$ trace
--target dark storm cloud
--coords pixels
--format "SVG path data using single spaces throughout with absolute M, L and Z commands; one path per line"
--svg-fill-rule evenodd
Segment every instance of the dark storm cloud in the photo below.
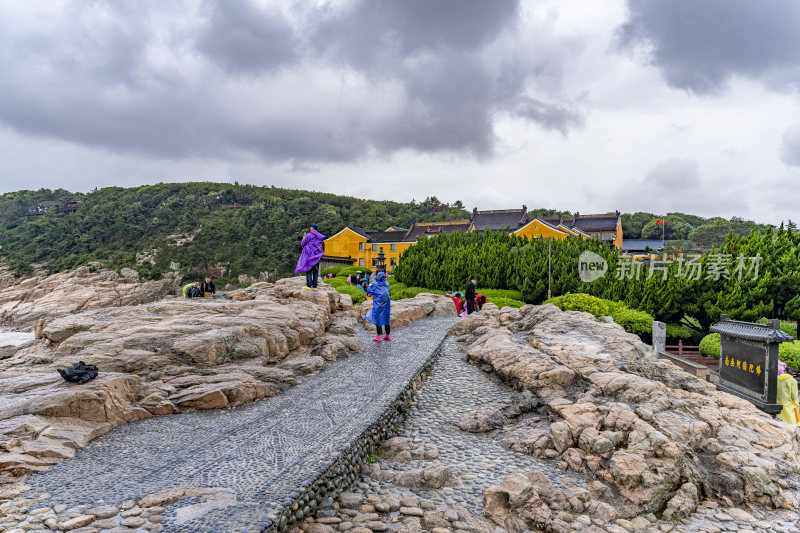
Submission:
M 731 77 L 737 75 L 760 80 L 773 89 L 786 90 L 797 90 L 800 86 L 800 2 L 794 0 L 628 0 L 630 20 L 619 29 L 620 47 L 631 49 L 643 45 L 649 49 L 651 63 L 659 69 L 670 86 L 700 93 L 713 93 L 723 88 Z
M 782 138 L 781 155 L 781 160 L 787 165 L 800 167 L 800 123 L 786 130 Z
M 370 139 L 380 151 L 390 151 L 400 148 L 410 148 L 418 151 L 467 150 L 480 157 L 491 155 L 494 145 L 493 114 L 498 111 L 510 111 L 544 127 L 565 133 L 580 124 L 575 115 L 558 106 L 518 104 L 528 85 L 534 83 L 536 71 L 558 71 L 554 65 L 565 58 L 554 56 L 541 59 L 535 50 L 523 50 L 517 38 L 503 43 L 503 37 L 517 35 L 521 4 L 516 0 L 444 0 L 433 2 L 427 0 L 391 1 L 356 0 L 346 9 L 333 14 L 322 12 L 313 39 L 313 46 L 332 62 L 343 64 L 362 72 L 369 78 L 382 81 L 393 80 L 400 84 L 406 98 L 405 105 L 389 120 L 370 130 Z
M 0 33 L 0 121 L 27 135 L 64 140 L 89 147 L 178 159 L 190 157 L 225 159 L 255 156 L 266 162 L 354 161 L 372 154 L 389 155 L 401 150 L 425 152 L 456 151 L 491 157 L 495 146 L 494 116 L 505 111 L 562 134 L 581 125 L 578 114 L 551 93 L 572 50 L 561 49 L 546 22 L 532 22 L 538 44 L 553 44 L 545 51 L 520 45 L 528 36 L 521 32 L 519 0 L 424 0 L 386 1 L 362 0 L 316 8 L 300 1 L 284 12 L 245 1 L 192 3 L 96 2 L 77 0 L 39 22 L 35 17 L 21 17 L 20 26 Z
M 281 13 L 277 11 L 270 12 L 256 7 L 245 1 L 218 1 L 211 4 L 208 22 L 198 36 L 196 44 L 198 50 L 228 71 L 235 74 L 258 74 L 297 60 L 295 48 L 297 44 L 292 27 Z
M 556 105 L 544 102 L 531 98 L 522 98 L 519 103 L 515 111 L 517 115 L 539 124 L 544 128 L 561 132 L 565 136 L 571 128 L 579 128 L 583 126 L 585 122 L 584 117 L 578 112 L 565 106 Z

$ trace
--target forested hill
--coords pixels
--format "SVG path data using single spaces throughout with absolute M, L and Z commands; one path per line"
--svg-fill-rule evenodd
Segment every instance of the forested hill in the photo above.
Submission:
M 70 269 L 96 260 L 110 268 L 135 267 L 145 278 L 157 278 L 177 262 L 184 276 L 203 275 L 211 266 L 222 265 L 228 269 L 225 279 L 235 279 L 241 274 L 255 275 L 260 272 L 277 270 L 282 275 L 292 272 L 299 250 L 299 240 L 311 222 L 316 222 L 323 234 L 330 236 L 346 225 L 382 229 L 392 226 L 409 227 L 414 222 L 468 219 L 470 215 L 459 200 L 447 205 L 433 196 L 421 202 L 404 203 L 366 200 L 332 194 L 224 183 L 201 182 L 197 183 L 163 184 L 130 188 L 110 187 L 83 194 L 62 190 L 21 191 L 0 195 L 0 257 L 17 273 L 27 273 L 39 265 L 52 272 Z M 665 239 L 678 241 L 687 239 L 704 248 L 720 246 L 728 232 L 746 236 L 754 229 L 762 231 L 766 226 L 736 218 L 729 220 L 676 213 L 666 215 Z M 654 224 L 660 215 L 638 212 L 621 216 L 625 238 L 660 238 L 662 226 Z M 568 211 L 532 209 L 530 216 L 571 215 Z M 136 262 L 137 253 L 151 255 L 156 264 Z
M 330 236 L 346 225 L 382 229 L 391 225 L 409 227 L 414 221 L 437 221 L 469 218 L 460 201 L 448 206 L 433 197 L 421 202 L 404 203 L 366 200 L 332 194 L 245 185 L 202 182 L 198 183 L 162 184 L 132 188 L 108 187 L 86 194 L 78 194 L 63 190 L 21 191 L 0 195 L 0 250 L 9 266 L 17 273 L 29 272 L 37 264 L 51 271 L 67 270 L 96 260 L 111 268 L 134 267 L 145 277 L 154 278 L 169 270 L 171 263 L 180 263 L 182 274 L 194 276 L 217 264 L 227 265 L 227 278 L 234 279 L 239 275 L 277 270 L 281 275 L 291 272 L 298 257 L 300 238 L 311 222 L 316 222 L 323 234 Z M 155 266 L 147 262 L 136 267 L 136 253 L 154 251 Z M 66 203 L 72 200 L 82 202 L 71 209 L 63 209 Z

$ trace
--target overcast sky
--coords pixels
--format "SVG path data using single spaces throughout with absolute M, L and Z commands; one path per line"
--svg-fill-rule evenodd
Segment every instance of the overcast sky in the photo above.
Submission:
M 796 0 L 344 0 L 338 1 L 280 0 L 2 0 L 0 14 L 0 191 L 60 187 L 80 191 L 111 185 L 128 186 L 165 181 L 225 181 L 318 190 L 376 199 L 419 200 L 434 195 L 446 203 L 461 199 L 468 208 L 552 207 L 586 213 L 612 211 L 682 211 L 708 216 L 742 216 L 771 223 L 800 216 L 800 3 Z

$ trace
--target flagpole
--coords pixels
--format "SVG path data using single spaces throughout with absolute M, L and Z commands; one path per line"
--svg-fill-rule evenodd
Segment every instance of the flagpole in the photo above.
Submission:
M 663 248 L 665 241 L 665 223 L 666 217 L 662 217 L 662 248 Z

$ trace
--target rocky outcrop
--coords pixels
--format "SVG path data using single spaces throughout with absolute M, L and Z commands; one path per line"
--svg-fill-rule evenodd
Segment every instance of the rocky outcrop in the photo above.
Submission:
M 134 305 L 156 301 L 173 292 L 180 286 L 180 278 L 171 273 L 163 279 L 155 281 L 142 281 L 135 270 L 123 268 L 120 273 L 110 270 L 98 270 L 86 265 L 73 271 L 51 275 L 40 271 L 28 278 L 16 279 L 5 270 L 0 277 L 0 323 L 19 330 L 29 330 L 34 327 L 37 321 L 87 310 Z
M 689 515 L 699 500 L 714 499 L 725 505 L 752 504 L 796 510 L 800 504 L 800 433 L 793 427 L 771 418 L 747 402 L 722 392 L 664 361 L 654 359 L 651 348 L 616 324 L 597 320 L 588 313 L 564 312 L 551 305 L 477 312 L 453 326 L 451 331 L 467 343 L 466 350 L 469 360 L 518 388 L 536 396 L 540 405 L 535 416 L 527 416 L 494 432 L 504 447 L 555 460 L 561 468 L 579 472 L 598 485 L 597 493 L 580 505 L 609 505 L 620 519 L 630 519 L 640 515 L 663 512 L 665 517 L 675 519 Z M 556 512 L 544 517 L 534 511 L 542 492 L 531 479 L 515 479 L 487 494 L 487 513 L 501 525 L 509 513 L 533 527 L 554 531 L 561 529 Z M 490 405 L 484 417 L 476 417 L 493 427 L 497 421 Z
M 328 286 L 316 291 L 302 290 L 304 278 L 290 278 L 275 284 L 261 283 L 223 298 L 185 300 L 177 298 L 144 305 L 107 308 L 40 320 L 35 328 L 38 341 L 0 362 L 0 482 L 10 482 L 69 458 L 92 439 L 118 425 L 143 418 L 189 410 L 226 408 L 275 395 L 296 384 L 304 376 L 317 373 L 330 361 L 364 350 L 363 344 L 355 335 L 358 315 L 349 302 Z M 81 386 L 63 381 L 55 369 L 68 367 L 79 361 L 98 366 L 99 377 Z
M 426 293 L 420 293 L 414 297 L 391 302 L 391 327 L 398 327 L 405 326 L 416 320 L 426 317 L 434 317 L 457 316 L 453 302 L 444 296 Z M 362 319 L 372 307 L 372 300 L 367 300 L 358 307 L 364 326 L 368 328 L 373 328 L 371 324 Z

